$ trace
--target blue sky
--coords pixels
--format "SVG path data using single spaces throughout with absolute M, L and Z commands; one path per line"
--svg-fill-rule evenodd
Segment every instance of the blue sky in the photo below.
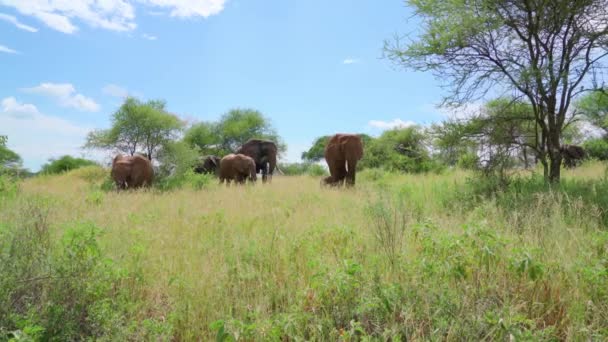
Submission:
M 300 153 L 309 147 L 315 137 L 340 132 L 361 132 L 376 134 L 395 124 L 413 122 L 425 124 L 442 119 L 442 114 L 433 106 L 440 101 L 442 92 L 437 81 L 429 74 L 403 71 L 382 58 L 383 41 L 398 33 L 412 32 L 418 28 L 403 0 L 356 0 L 90 0 L 86 1 L 30 0 L 0 0 L 0 60 L 3 76 L 0 80 L 0 135 L 9 135 L 9 146 L 22 155 L 26 167 L 36 171 L 48 158 L 68 154 L 104 159 L 105 154 L 94 154 L 80 149 L 89 130 L 108 127 L 110 115 L 117 109 L 126 93 L 145 99 L 166 99 L 170 111 L 190 120 L 214 120 L 232 108 L 254 107 L 264 113 L 288 144 L 287 161 L 298 161 Z

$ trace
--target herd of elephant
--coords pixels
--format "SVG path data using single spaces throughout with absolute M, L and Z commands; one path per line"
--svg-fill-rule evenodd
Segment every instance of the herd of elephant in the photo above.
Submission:
M 250 139 L 236 151 L 221 158 L 217 156 L 204 156 L 193 172 L 214 174 L 218 176 L 221 184 L 225 182 L 228 186 L 232 180 L 237 184 L 243 184 L 249 181 L 254 183 L 257 179 L 257 174 L 261 173 L 264 184 L 271 180 L 275 167 L 278 171 L 277 160 L 278 150 L 276 144 L 272 141 L 257 139 Z M 331 175 L 321 180 L 322 185 L 337 186 L 342 185 L 351 186 L 355 185 L 356 167 L 357 163 L 363 156 L 363 144 L 361 138 L 354 134 L 337 134 L 330 138 L 325 148 L 324 155 Z M 126 156 L 118 155 L 112 161 L 111 176 L 118 189 L 130 189 L 151 186 L 154 176 L 154 170 L 149 159 L 141 155 Z

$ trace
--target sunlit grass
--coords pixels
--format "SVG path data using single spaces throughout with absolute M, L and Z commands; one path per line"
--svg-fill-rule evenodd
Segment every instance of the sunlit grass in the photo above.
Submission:
M 271 184 L 228 188 L 214 183 L 199 192 L 189 188 L 168 192 L 152 190 L 119 193 L 101 191 L 99 185 L 105 171 L 86 169 L 58 176 L 35 177 L 21 184 L 23 193 L 52 199 L 51 220 L 55 228 L 72 221 L 92 222 L 103 230 L 101 243 L 108 256 L 129 268 L 135 254 L 140 260 L 146 288 L 132 288 L 133 295 L 146 298 L 147 307 L 136 315 L 170 323 L 176 340 L 206 340 L 216 337 L 219 325 L 226 333 L 260 340 L 285 335 L 324 340 L 355 333 L 357 323 L 368 333 L 424 339 L 432 338 L 449 339 L 522 336 L 572 338 L 588 337 L 608 328 L 598 311 L 608 307 L 608 299 L 594 299 L 595 310 L 584 306 L 597 292 L 593 284 L 606 278 L 585 278 L 580 270 L 593 269 L 601 260 L 602 242 L 597 239 L 605 229 L 579 199 L 541 192 L 521 211 L 507 211 L 493 200 L 481 201 L 472 208 L 455 194 L 471 174 L 460 170 L 427 175 L 395 175 L 371 170 L 359 174 L 356 189 L 343 190 L 320 188 L 318 177 L 275 177 Z M 374 205 L 402 218 L 404 225 L 395 262 L 390 262 L 380 239 Z M 593 163 L 579 169 L 564 171 L 564 178 L 598 179 L 604 176 L 604 164 Z M 563 200 L 572 213 L 565 215 Z

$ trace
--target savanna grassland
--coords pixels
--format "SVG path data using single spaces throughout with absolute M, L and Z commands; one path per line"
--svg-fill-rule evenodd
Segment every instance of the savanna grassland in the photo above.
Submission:
M 202 179 L 172 191 L 153 190 L 121 193 L 101 189 L 108 172 L 92 166 L 56 176 L 39 176 L 5 188 L 0 200 L 2 334 L 19 339 L 176 340 L 182 341 L 277 340 L 598 340 L 608 340 L 608 185 L 603 164 L 591 163 L 565 174 L 561 187 L 548 188 L 539 176 L 519 175 L 504 189 L 464 171 L 449 171 L 441 174 L 397 175 L 375 170 L 360 172 L 356 189 L 342 190 L 320 188 L 318 176 L 276 177 L 268 186 L 220 187 L 212 179 Z

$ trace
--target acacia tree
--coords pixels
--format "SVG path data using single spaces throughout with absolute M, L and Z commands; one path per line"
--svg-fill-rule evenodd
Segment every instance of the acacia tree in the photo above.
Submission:
M 543 164 L 545 178 L 554 183 L 559 182 L 561 166 L 560 139 L 569 119 L 570 107 L 574 98 L 581 93 L 597 86 L 595 81 L 604 74 L 605 70 L 601 62 L 608 53 L 608 0 L 408 0 L 422 20 L 423 31 L 418 40 L 403 47 L 400 38 L 385 43 L 385 51 L 388 58 L 400 65 L 417 70 L 429 70 L 444 81 L 449 91 L 443 103 L 460 104 L 483 97 L 490 89 L 514 93 L 525 98 L 532 107 L 539 150 L 539 161 Z
M 113 115 L 111 128 L 107 130 L 99 130 L 88 133 L 85 147 L 90 148 L 115 149 L 132 155 L 138 151 L 142 151 L 151 160 L 161 146 L 171 140 L 176 139 L 184 124 L 178 117 L 166 111 L 166 105 L 164 101 L 156 100 L 144 103 L 134 98 L 127 98 L 123 104 Z
M 217 127 L 217 124 L 210 122 L 200 122 L 191 126 L 186 132 L 183 141 L 191 147 L 197 149 L 204 154 L 221 154 L 220 137 Z
M 202 152 L 206 154 L 213 154 L 224 155 L 228 153 L 232 153 L 250 139 L 254 138 L 271 140 L 276 143 L 280 152 L 284 152 L 286 147 L 268 119 L 259 111 L 252 109 L 232 109 L 223 115 L 218 122 L 203 122 L 195 124 L 188 129 L 183 140 L 192 147 L 196 147 Z
M 487 173 L 496 173 L 502 177 L 506 168 L 514 165 L 519 160 L 526 169 L 532 164 L 533 157 L 538 156 L 539 147 L 535 138 L 534 124 L 532 110 L 528 103 L 506 98 L 500 98 L 488 102 L 476 114 L 464 119 L 455 119 L 433 126 L 432 133 L 435 139 L 434 144 L 440 151 L 440 157 L 453 165 L 464 157 L 465 161 L 474 160 L 477 165 L 466 165 L 483 171 Z

